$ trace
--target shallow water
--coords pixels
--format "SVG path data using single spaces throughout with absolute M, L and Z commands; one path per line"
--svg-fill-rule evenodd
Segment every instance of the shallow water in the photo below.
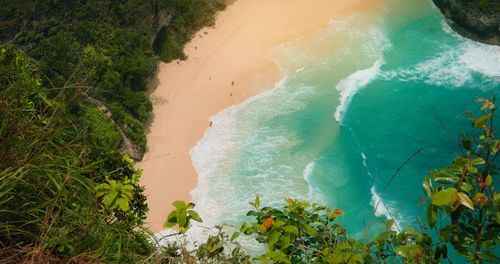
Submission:
M 473 98 L 490 96 L 500 90 L 500 47 L 487 46 L 464 39 L 451 31 L 436 8 L 428 0 L 394 0 L 383 4 L 382 12 L 356 14 L 331 21 L 328 27 L 273 49 L 269 54 L 287 76 L 273 89 L 225 110 L 212 117 L 213 125 L 190 153 L 199 177 L 198 187 L 191 193 L 206 226 L 221 223 L 237 224 L 246 219 L 243 215 L 250 209 L 248 203 L 259 193 L 263 204 L 280 205 L 288 197 L 311 199 L 335 207 L 342 207 L 346 213 L 344 224 L 352 235 L 362 239 L 366 228 L 370 226 L 368 234 L 375 232 L 388 217 L 394 217 L 400 227 L 416 224 L 415 217 L 423 214 L 424 209 L 418 205 L 422 192 L 420 183 L 430 168 L 437 168 L 449 163 L 459 149 L 453 139 L 469 127 L 470 121 L 463 115 L 464 111 L 478 109 Z M 390 182 L 396 170 L 416 152 L 417 153 Z

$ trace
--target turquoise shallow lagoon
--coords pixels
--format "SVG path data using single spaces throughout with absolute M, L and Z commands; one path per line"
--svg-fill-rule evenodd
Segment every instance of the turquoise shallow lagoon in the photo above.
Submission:
M 335 207 L 342 207 L 347 214 L 343 221 L 349 232 L 359 238 L 363 238 L 366 227 L 370 226 L 369 235 L 377 230 L 388 217 L 394 217 L 400 227 L 417 224 L 415 218 L 424 212 L 418 201 L 422 197 L 421 182 L 431 168 L 437 168 L 449 163 L 459 150 L 454 140 L 463 131 L 468 131 L 470 122 L 463 113 L 478 108 L 474 98 L 495 95 L 500 89 L 500 47 L 484 45 L 467 40 L 452 32 L 437 9 L 427 0 L 392 0 L 382 4 L 381 12 L 356 14 L 332 20 L 327 27 L 273 49 L 269 54 L 287 76 L 271 90 L 225 110 L 212 117 L 213 125 L 190 153 L 199 177 L 198 187 L 191 193 L 199 211 L 204 217 L 206 225 L 221 223 L 240 223 L 249 207 L 248 203 L 259 193 L 264 204 L 279 205 L 288 197 L 311 199 Z M 400 166 L 418 150 L 417 155 L 407 163 L 398 175 L 390 182 L 391 177 Z

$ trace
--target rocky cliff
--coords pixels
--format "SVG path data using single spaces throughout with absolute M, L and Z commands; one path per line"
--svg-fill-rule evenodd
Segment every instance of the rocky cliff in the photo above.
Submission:
M 433 0 L 437 7 L 439 8 L 446 18 L 451 27 L 457 32 L 465 37 L 488 44 L 496 45 L 500 45 L 500 0 Z

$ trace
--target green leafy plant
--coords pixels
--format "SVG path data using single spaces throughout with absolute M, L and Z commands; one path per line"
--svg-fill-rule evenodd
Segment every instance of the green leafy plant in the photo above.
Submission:
M 173 204 L 176 209 L 171 212 L 168 217 L 164 224 L 164 228 L 171 228 L 177 225 L 180 233 L 184 233 L 191 225 L 191 219 L 198 222 L 202 222 L 202 220 L 196 211 L 193 210 L 195 204 L 191 203 L 187 204 L 183 201 L 175 201 Z
M 130 203 L 133 197 L 134 186 L 127 182 L 118 182 L 114 180 L 107 180 L 107 183 L 98 184 L 95 188 L 97 193 L 97 197 L 102 197 L 102 202 L 106 209 L 111 210 L 118 209 L 124 212 L 128 212 L 130 208 Z
M 302 263 L 306 262 L 339 263 L 347 262 L 354 263 L 362 263 L 365 249 L 360 243 L 348 237 L 345 228 L 337 222 L 337 218 L 343 216 L 344 212 L 340 209 L 333 210 L 324 206 L 291 199 L 286 200 L 287 204 L 282 210 L 271 207 L 260 208 L 260 199 L 257 195 L 255 201 L 250 204 L 255 208 L 246 214 L 256 218 L 256 222 L 245 223 L 240 227 L 240 232 L 246 235 L 256 235 L 256 240 L 267 245 L 268 251 L 257 259 L 265 263 Z
M 463 155 L 458 156 L 449 166 L 438 170 L 431 170 L 430 175 L 424 179 L 423 184 L 424 193 L 430 200 L 427 210 L 427 220 L 431 228 L 438 228 L 438 223 L 441 224 L 438 230 L 440 243 L 437 254 L 446 254 L 447 243 L 450 242 L 458 253 L 464 256 L 473 263 L 490 262 L 498 262 L 498 257 L 494 255 L 495 249 L 500 241 L 500 195 L 494 188 L 494 178 L 498 173 L 496 160 L 499 154 L 500 142 L 495 136 L 495 132 L 493 120 L 496 109 L 493 99 L 479 99 L 478 103 L 482 103 L 481 115 L 476 116 L 471 113 L 467 113 L 472 121 L 472 127 L 482 132 L 477 137 L 471 138 L 463 134 L 461 144 L 463 148 Z

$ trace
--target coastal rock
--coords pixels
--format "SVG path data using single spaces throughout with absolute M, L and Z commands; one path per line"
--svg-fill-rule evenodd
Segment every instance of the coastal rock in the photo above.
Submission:
M 441 11 L 447 19 L 448 22 L 455 31 L 463 36 L 473 40 L 492 45 L 500 45 L 500 0 L 479 1 L 461 0 L 432 0 Z

